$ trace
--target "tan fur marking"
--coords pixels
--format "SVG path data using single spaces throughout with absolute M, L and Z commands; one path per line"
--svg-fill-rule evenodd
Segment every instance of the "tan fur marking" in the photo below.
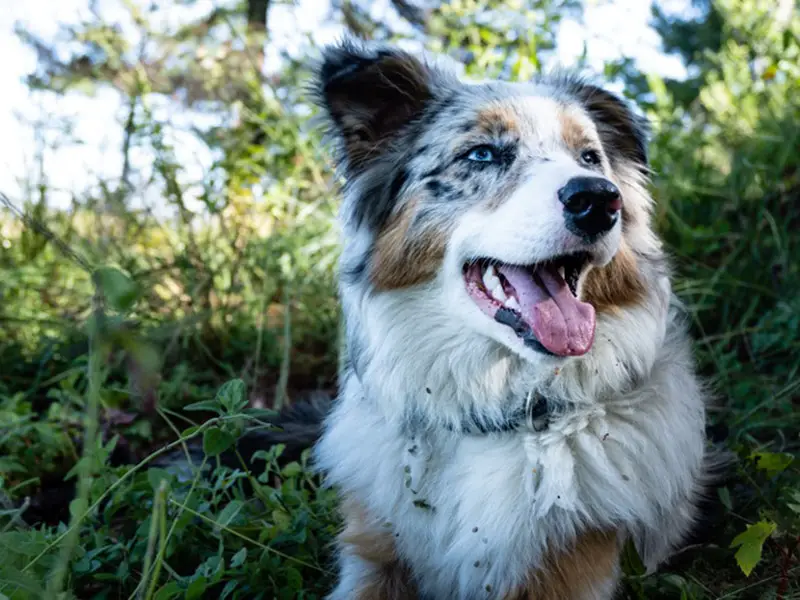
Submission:
M 591 146 L 596 145 L 592 143 L 592 137 L 588 135 L 585 128 L 578 118 L 575 117 L 569 109 L 561 108 L 558 112 L 558 117 L 561 129 L 561 135 L 567 147 L 571 150 L 578 152 Z
M 354 600 L 414 600 L 417 596 L 416 588 L 411 581 L 409 570 L 398 563 L 394 563 L 380 567 L 369 580 L 362 583 L 361 587 L 357 590 Z
M 345 499 L 342 506 L 345 522 L 345 528 L 339 536 L 339 543 L 349 551 L 363 560 L 374 568 L 362 579 L 353 600 L 411 600 L 416 597 L 416 591 L 408 569 L 397 559 L 392 531 L 370 517 L 362 505 L 351 499 Z
M 624 307 L 633 305 L 642 301 L 647 293 L 639 271 L 636 258 L 632 251 L 624 243 L 610 263 L 603 267 L 590 269 L 582 286 L 581 295 L 583 300 L 592 304 L 597 312 L 615 312 Z
M 365 561 L 377 564 L 387 564 L 396 561 L 394 540 L 390 529 L 381 527 L 379 523 L 369 515 L 362 505 L 356 501 L 346 498 L 342 504 L 341 510 L 344 517 L 345 527 L 339 536 L 339 541 L 349 546 L 354 553 Z
M 371 268 L 371 277 L 374 287 L 379 290 L 388 290 L 409 287 L 433 279 L 441 264 L 445 253 L 446 237 L 442 232 L 431 230 L 422 230 L 412 238 L 407 235 L 415 213 L 416 202 L 412 200 L 403 206 L 400 212 L 396 214 L 380 232 L 375 243 Z
M 605 591 L 614 577 L 618 567 L 619 547 L 615 532 L 590 531 L 580 535 L 572 546 L 560 552 L 554 553 L 545 558 L 542 568 L 531 574 L 525 586 L 506 596 L 505 600 L 586 600 L 603 597 L 601 590 Z
M 517 132 L 519 131 L 518 116 L 513 106 L 495 105 L 480 112 L 477 116 L 477 129 L 482 132 L 492 135 Z

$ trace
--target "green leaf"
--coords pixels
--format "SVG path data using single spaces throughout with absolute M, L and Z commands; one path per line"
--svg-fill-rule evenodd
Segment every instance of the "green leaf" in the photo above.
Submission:
M 773 477 L 783 471 L 793 462 L 794 458 L 791 454 L 784 453 L 756 452 L 751 455 L 752 459 L 756 460 L 756 465 L 759 470 L 765 471 L 769 477 Z
M 158 590 L 158 592 L 154 595 L 155 600 L 170 600 L 180 595 L 181 591 L 182 591 L 178 583 L 173 580 Z
M 244 547 L 236 553 L 232 558 L 230 564 L 232 568 L 237 568 L 241 566 L 246 560 L 247 556 L 247 549 L 248 548 Z
M 282 470 L 282 475 L 287 478 L 295 477 L 295 476 L 299 475 L 302 471 L 300 464 L 294 461 L 285 465 Z
M 84 499 L 76 498 L 70 502 L 69 506 L 69 510 L 71 517 L 76 518 L 82 517 L 88 508 L 88 502 Z
M 776 524 L 772 522 L 760 521 L 750 526 L 733 540 L 730 548 L 740 547 L 736 553 L 735 558 L 743 573 L 748 577 L 761 558 L 762 554 L 763 544 L 776 529 Z
M 184 430 L 180 434 L 182 438 L 187 438 L 191 436 L 200 429 L 201 425 L 194 425 L 189 427 Z
M 227 414 L 236 414 L 246 407 L 247 403 L 246 388 L 245 383 L 240 379 L 233 379 L 223 384 L 218 391 L 215 400 L 226 409 Z
M 234 436 L 227 432 L 217 427 L 212 427 L 205 432 L 203 438 L 203 449 L 206 455 L 210 457 L 217 456 L 232 446 L 235 442 Z
M 244 505 L 240 500 L 234 500 L 225 506 L 225 507 L 219 514 L 217 518 L 217 522 L 220 526 L 227 527 L 242 509 Z
M 2 457 L 0 460 L 0 473 L 25 472 L 25 467 L 16 461 L 6 457 Z
M 96 570 L 102 565 L 98 560 L 93 560 L 90 558 L 85 556 L 74 563 L 72 567 L 74 572 L 81 574 L 86 574 Z
M 124 312 L 132 308 L 138 298 L 139 292 L 138 286 L 126 275 L 114 267 L 103 267 L 96 270 L 93 277 L 95 283 L 102 291 L 109 305 L 115 310 L 119 312 Z
M 166 480 L 168 486 L 172 483 L 173 479 L 172 475 L 167 470 L 154 467 L 147 470 L 147 474 L 148 480 L 153 490 L 158 491 L 162 480 Z
M 229 596 L 234 591 L 238 584 L 238 581 L 234 580 L 229 580 L 221 592 L 220 596 L 220 600 L 223 600 Z
M 218 402 L 215 400 L 207 400 L 193 403 L 184 407 L 184 410 L 193 411 L 201 411 L 214 412 L 220 415 L 224 414 L 223 413 Z M 184 436 L 188 434 L 187 432 L 184 432 Z
M 632 540 L 628 539 L 625 544 L 622 552 L 621 563 L 625 574 L 629 576 L 640 577 L 646 573 L 646 569 Z
M 296 591 L 302 590 L 303 586 L 303 580 L 301 575 L 299 571 L 292 567 L 287 567 L 286 572 L 287 580 L 287 584 L 290 589 Z
M 193 581 L 188 587 L 185 595 L 186 600 L 192 600 L 202 598 L 206 590 L 207 586 L 207 581 L 205 577 L 200 577 Z
M 686 586 L 686 580 L 682 577 L 678 575 L 674 574 L 665 574 L 661 576 L 661 580 L 670 585 L 680 590 L 685 590 Z

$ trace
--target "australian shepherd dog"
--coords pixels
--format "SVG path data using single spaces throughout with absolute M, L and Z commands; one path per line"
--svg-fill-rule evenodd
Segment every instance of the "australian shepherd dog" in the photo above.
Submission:
M 315 461 L 341 496 L 344 526 L 338 541 L 338 579 L 329 599 L 564 599 L 611 599 L 619 585 L 621 547 L 630 539 L 650 570 L 666 558 L 690 531 L 705 469 L 705 393 L 695 374 L 690 342 L 672 291 L 663 249 L 651 228 L 646 123 L 617 96 L 579 79 L 561 76 L 528 82 L 467 82 L 437 61 L 388 46 L 346 40 L 325 49 L 313 86 L 338 150 L 337 161 L 344 183 L 341 223 L 344 235 L 339 278 L 347 335 L 338 393 L 315 449 Z

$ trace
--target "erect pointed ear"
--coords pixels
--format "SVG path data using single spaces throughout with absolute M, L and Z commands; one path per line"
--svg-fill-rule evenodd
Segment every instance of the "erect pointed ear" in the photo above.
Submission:
M 623 99 L 599 87 L 581 82 L 573 82 L 571 89 L 572 93 L 588 112 L 596 126 L 605 150 L 612 162 L 624 161 L 632 163 L 642 171 L 648 171 L 648 155 L 647 148 L 649 128 L 646 118 L 635 114 Z
M 324 49 L 322 63 L 318 69 L 314 89 L 318 103 L 327 113 L 330 124 L 342 143 L 345 166 L 350 173 L 359 173 L 373 159 L 381 155 L 393 141 L 397 140 L 408 124 L 422 115 L 426 107 L 434 98 L 433 82 L 436 75 L 433 69 L 411 54 L 387 47 L 347 40 Z

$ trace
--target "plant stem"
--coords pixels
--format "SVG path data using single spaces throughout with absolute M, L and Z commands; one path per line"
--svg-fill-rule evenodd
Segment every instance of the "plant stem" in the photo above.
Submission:
M 89 338 L 88 386 L 83 443 L 83 451 L 80 466 L 76 497 L 70 505 L 71 519 L 58 558 L 49 578 L 48 587 L 49 598 L 57 598 L 62 591 L 74 549 L 77 545 L 80 531 L 78 525 L 85 515 L 85 508 L 88 504 L 92 484 L 97 437 L 101 379 L 99 341 L 98 336 L 100 324 L 103 317 L 102 308 L 103 298 L 98 288 L 93 296 L 93 313 L 95 321 L 90 329 Z

